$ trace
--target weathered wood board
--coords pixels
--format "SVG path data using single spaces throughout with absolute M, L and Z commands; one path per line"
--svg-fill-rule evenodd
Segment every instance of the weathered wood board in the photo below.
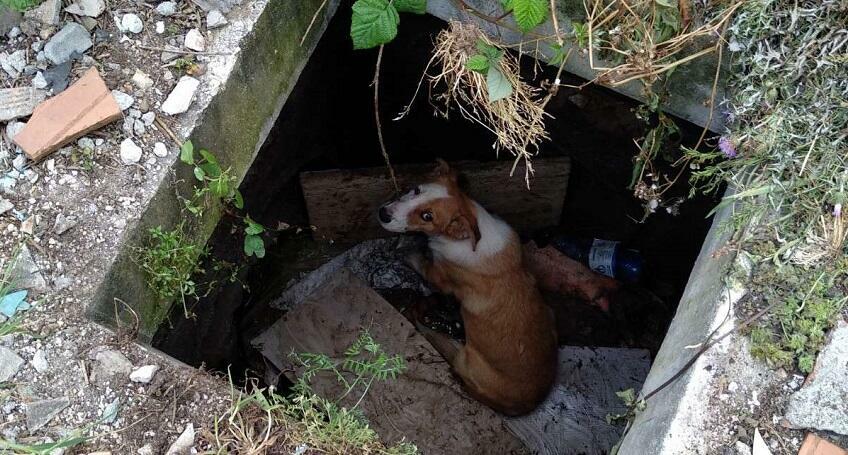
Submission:
M 511 161 L 450 163 L 467 180 L 469 195 L 490 211 L 501 217 L 519 231 L 524 231 L 559 224 L 570 171 L 570 159 L 566 157 L 538 159 L 534 163 L 535 173 L 528 191 L 523 179 L 524 175 L 519 171 L 510 179 Z M 379 206 L 393 197 L 393 188 L 384 167 L 349 170 L 330 170 L 301 173 L 300 178 L 311 224 L 317 228 L 316 236 L 343 242 L 350 242 L 392 235 L 380 227 L 376 214 Z M 426 181 L 435 164 L 395 166 L 399 184 L 402 188 Z
M 364 327 L 389 355 L 400 354 L 406 362 L 406 368 L 400 376 L 387 382 L 375 381 L 358 407 L 384 442 L 391 444 L 404 440 L 414 442 L 422 454 L 479 454 L 488 453 L 509 454 L 528 453 L 520 441 L 506 428 L 503 418 L 466 395 L 452 377 L 447 364 L 421 334 L 390 304 L 346 269 L 341 269 L 254 341 L 266 358 L 282 371 L 292 371 L 297 367 L 287 355 L 291 352 L 323 353 L 336 360 L 343 359 L 344 352 L 356 339 Z M 326 398 L 341 397 L 345 389 L 334 376 L 318 374 L 311 383 L 314 391 Z M 352 393 L 341 401 L 348 408 L 356 403 L 360 396 Z

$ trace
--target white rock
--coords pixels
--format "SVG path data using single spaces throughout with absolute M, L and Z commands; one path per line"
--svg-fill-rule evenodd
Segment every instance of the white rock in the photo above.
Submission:
M 156 117 L 155 113 L 151 111 L 144 114 L 140 117 L 146 126 L 151 126 L 154 122 Z
M 177 11 L 177 4 L 171 1 L 165 1 L 156 6 L 156 10 L 159 15 L 168 17 L 174 15 Z
M 19 27 L 15 26 L 7 33 L 7 36 L 11 39 L 17 38 L 21 34 L 21 30 Z
M 7 123 L 5 132 L 7 136 L 10 140 L 14 138 L 27 124 L 23 122 L 14 121 L 10 121 L 12 122 Z
M 5 347 L 0 346 L 0 382 L 6 382 L 13 378 L 25 361 L 13 351 Z
M 224 26 L 228 23 L 226 18 L 221 11 L 217 9 L 214 9 L 208 13 L 207 18 L 207 29 L 212 29 Z
M 44 77 L 42 72 L 38 71 L 32 80 L 33 87 L 37 89 L 45 89 L 48 85 L 48 83 Z
M 91 17 L 97 17 L 102 14 L 106 7 L 105 0 L 77 0 L 76 2 L 66 8 L 65 11 L 72 14 Z
M 169 448 L 166 453 L 166 455 L 180 455 L 188 452 L 194 444 L 195 434 L 194 428 L 192 422 L 186 425 L 185 429 L 177 439 Z
M 138 455 L 154 455 L 155 453 L 153 448 L 151 444 L 147 444 L 137 450 Z
M 146 384 L 150 382 L 155 374 L 159 369 L 159 365 L 146 365 L 136 369 L 131 373 L 129 377 L 131 381 Z
M 121 142 L 120 147 L 120 157 L 123 164 L 128 165 L 136 163 L 140 161 L 142 154 L 142 149 L 138 146 L 129 138 L 128 138 Z
M 192 50 L 201 52 L 205 50 L 206 46 L 206 41 L 203 35 L 199 30 L 195 28 L 188 31 L 186 35 L 184 44 L 186 48 Z
M 10 210 L 14 208 L 14 205 L 9 201 L 5 199 L 1 198 L 0 199 L 0 215 L 1 215 Z M 167 150 L 165 150 L 166 155 L 167 154 Z M 162 143 L 163 147 L 164 149 L 164 143 L 163 145 Z M 154 148 L 154 152 L 155 154 L 155 150 Z M 156 143 L 159 144 L 161 143 Z
M 752 455 L 772 455 L 771 451 L 760 434 L 759 429 L 755 429 L 754 437 L 753 440 Z
M 162 112 L 171 115 L 176 115 L 187 111 L 191 103 L 200 83 L 198 80 L 190 76 L 183 76 L 179 81 L 160 108 Z
M 132 78 L 133 83 L 142 90 L 146 90 L 153 86 L 154 82 L 147 74 L 137 69 Z
M 139 119 L 135 119 L 133 125 L 133 132 L 135 136 L 142 136 L 145 132 L 146 129 L 143 121 Z
M 165 31 L 165 26 L 163 21 L 157 21 L 155 24 L 155 32 L 158 34 L 163 34 Z
M 140 33 L 143 29 L 143 23 L 139 16 L 135 14 L 129 13 L 128 14 L 124 14 L 121 20 L 120 27 L 121 31 L 128 32 L 136 34 Z
M 48 369 L 48 365 L 45 354 L 44 350 L 38 350 L 34 355 L 32 361 L 30 362 L 35 370 L 39 373 L 43 373 Z
M 133 104 L 135 102 L 134 98 L 130 95 L 118 90 L 112 90 L 112 94 L 116 101 L 122 111 L 129 109 Z
M 166 146 L 164 143 L 160 142 L 156 142 L 154 145 L 153 153 L 158 157 L 165 157 L 168 155 L 168 151 Z
M 99 368 L 98 372 L 106 376 L 121 374 L 127 375 L 132 371 L 133 365 L 123 354 L 115 350 L 99 350 L 93 357 L 99 364 Z

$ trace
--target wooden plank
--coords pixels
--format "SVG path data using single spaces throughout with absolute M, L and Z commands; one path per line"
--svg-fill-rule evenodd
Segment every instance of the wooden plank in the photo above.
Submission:
M 451 163 L 467 180 L 469 194 L 482 205 L 505 220 L 520 232 L 559 224 L 570 170 L 570 159 L 565 157 L 535 160 L 534 165 L 536 172 L 528 191 L 520 171 L 509 177 L 513 161 L 481 162 L 468 161 Z M 351 242 L 391 235 L 380 227 L 376 214 L 378 207 L 392 197 L 393 189 L 384 167 L 347 170 L 331 170 L 301 173 L 300 177 L 310 221 L 317 228 L 316 235 L 342 242 Z M 433 163 L 395 166 L 401 188 L 423 182 L 435 166 Z
M 370 425 L 386 443 L 393 444 L 405 439 L 414 443 L 422 454 L 468 454 L 491 453 L 506 454 L 527 453 L 523 445 L 507 428 L 502 417 L 465 394 L 452 376 L 447 364 L 412 324 L 379 295 L 345 268 L 333 274 L 317 289 L 253 342 L 268 360 L 294 380 L 299 367 L 288 355 L 293 351 L 300 353 L 323 353 L 335 360 L 343 360 L 345 351 L 359 336 L 364 327 L 389 355 L 398 354 L 406 360 L 405 371 L 395 379 L 374 382 L 362 400 L 360 388 L 342 399 L 341 404 L 350 407 L 359 402 L 358 407 L 368 419 Z M 321 396 L 330 399 L 343 396 L 345 389 L 332 374 L 317 374 L 311 382 L 312 388 Z
M 18 87 L 16 88 L 0 89 L 0 121 L 7 121 L 31 115 L 37 105 L 46 99 L 46 92 L 32 87 Z

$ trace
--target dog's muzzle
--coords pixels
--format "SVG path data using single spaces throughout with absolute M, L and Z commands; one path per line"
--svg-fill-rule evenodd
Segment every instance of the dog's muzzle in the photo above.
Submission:
M 392 220 L 391 214 L 386 206 L 381 206 L 378 211 L 378 217 L 381 223 L 382 223 L 386 224 L 391 222 Z

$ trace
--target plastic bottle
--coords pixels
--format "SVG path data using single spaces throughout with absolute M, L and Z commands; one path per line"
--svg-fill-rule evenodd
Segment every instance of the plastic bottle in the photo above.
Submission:
M 630 283 L 638 282 L 641 276 L 644 264 L 640 253 L 635 250 L 623 248 L 620 242 L 600 239 L 584 239 L 560 236 L 549 239 L 549 243 L 564 254 L 586 265 L 595 272 Z

